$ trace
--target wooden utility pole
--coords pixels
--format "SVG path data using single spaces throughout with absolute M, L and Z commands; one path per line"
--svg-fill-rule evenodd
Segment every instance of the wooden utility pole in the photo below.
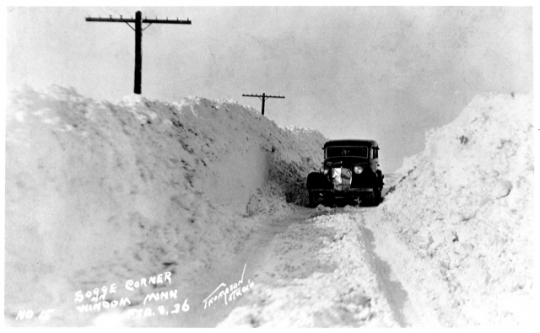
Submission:
M 248 94 L 244 94 L 241 96 L 248 97 L 257 97 L 262 100 L 262 115 L 264 115 L 265 105 L 265 100 L 269 98 L 286 98 L 283 96 L 276 96 L 266 95 L 264 92 L 262 95 Z
M 167 17 L 165 20 L 161 19 L 147 19 L 146 17 L 142 19 L 141 11 L 137 11 L 135 19 L 132 18 L 128 19 L 124 19 L 121 15 L 119 19 L 111 16 L 108 18 L 97 18 L 87 17 L 86 22 L 118 22 L 125 23 L 135 31 L 135 73 L 134 94 L 141 94 L 142 76 L 142 32 L 152 24 L 154 23 L 163 24 L 191 24 L 190 19 L 184 20 L 169 20 Z M 146 27 L 142 29 L 142 23 L 149 23 Z M 135 27 L 131 26 L 130 23 L 134 23 Z

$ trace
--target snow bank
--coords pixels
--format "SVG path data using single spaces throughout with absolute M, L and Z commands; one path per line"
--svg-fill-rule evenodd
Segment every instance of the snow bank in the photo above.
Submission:
M 37 92 L 29 88 L 13 93 L 7 110 L 6 161 L 6 316 L 14 319 L 19 310 L 56 308 L 51 324 L 74 324 L 85 323 L 81 316 L 68 319 L 65 314 L 73 309 L 73 292 L 170 271 L 181 275 L 184 282 L 196 280 L 216 262 L 224 261 L 257 225 L 248 223 L 250 217 L 285 214 L 289 209 L 286 202 L 301 204 L 306 200 L 303 188 L 306 174 L 322 163 L 321 147 L 326 139 L 319 133 L 311 130 L 281 128 L 254 110 L 229 101 L 218 102 L 200 98 L 189 98 L 173 104 L 132 96 L 117 102 L 98 101 L 79 95 L 72 89 L 55 87 L 43 92 Z M 138 295 L 130 295 L 132 302 L 143 297 L 142 289 Z
M 448 291 L 452 296 L 452 311 L 461 313 L 463 320 L 461 324 L 492 325 L 523 323 L 532 308 L 533 254 L 533 135 L 532 96 L 486 94 L 475 98 L 454 122 L 429 132 L 426 136 L 426 147 L 423 152 L 405 161 L 404 166 L 398 171 L 404 176 L 389 193 L 381 207 L 380 217 L 383 223 L 393 224 L 399 231 L 402 239 L 421 257 L 431 262 L 433 266 L 446 280 Z

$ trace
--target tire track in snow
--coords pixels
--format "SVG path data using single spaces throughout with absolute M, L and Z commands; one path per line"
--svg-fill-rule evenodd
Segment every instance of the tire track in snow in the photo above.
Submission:
M 390 265 L 377 256 L 374 250 L 375 246 L 375 240 L 372 232 L 364 226 L 357 225 L 361 232 L 363 242 L 367 251 L 366 256 L 373 268 L 373 270 L 377 277 L 378 283 L 382 292 L 383 292 L 394 315 L 394 318 L 398 324 L 402 327 L 410 326 L 403 312 L 404 305 L 408 298 L 408 295 L 399 281 L 395 281 L 391 279 L 391 269 Z
M 448 307 L 448 299 L 447 289 L 437 273 L 430 264 L 415 257 L 397 235 L 395 230 L 389 226 L 379 222 L 380 217 L 379 210 L 368 210 L 363 213 L 359 222 L 359 227 L 367 230 L 367 234 L 371 233 L 371 244 L 365 243 L 372 247 L 372 252 L 387 265 L 390 278 L 399 281 L 401 288 L 405 291 L 407 296 L 401 306 L 401 311 L 409 327 L 436 327 L 449 326 L 455 320 L 454 315 Z

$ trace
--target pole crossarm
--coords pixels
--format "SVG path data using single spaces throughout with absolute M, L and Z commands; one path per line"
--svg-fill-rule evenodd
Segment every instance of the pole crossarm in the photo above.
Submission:
M 164 20 L 160 19 L 146 19 L 146 18 L 142 20 L 142 23 L 151 23 L 170 24 L 191 24 L 191 22 L 189 19 L 189 18 L 186 20 L 178 20 L 178 18 L 175 20 L 169 20 L 168 18 Z
M 135 23 L 136 19 L 132 18 L 128 19 L 121 18 L 123 17 L 117 18 L 103 18 L 99 17 L 97 18 L 91 17 L 87 17 L 86 20 L 88 22 L 116 22 L 131 23 Z M 178 18 L 175 20 L 169 20 L 168 18 L 164 20 L 162 19 L 146 19 L 146 18 L 142 20 L 142 23 L 147 23 L 152 24 L 150 23 L 171 24 L 191 24 L 191 21 L 189 19 L 185 20 L 179 20 Z
M 264 95 L 250 94 L 244 94 L 241 96 L 247 97 L 251 97 L 268 98 L 286 98 L 283 96 L 278 96 L 268 95 L 262 94 Z
M 137 21 L 136 20 L 132 18 L 128 19 L 120 18 L 111 18 L 113 17 L 108 18 L 104 18 L 98 17 L 100 18 L 87 17 L 86 20 L 88 22 L 119 22 L 130 23 L 134 23 Z

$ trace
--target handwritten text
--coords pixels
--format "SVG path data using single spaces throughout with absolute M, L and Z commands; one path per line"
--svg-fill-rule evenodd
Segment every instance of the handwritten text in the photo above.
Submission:
M 236 283 L 230 284 L 228 287 L 225 283 L 221 283 L 210 295 L 203 300 L 205 310 L 214 303 L 222 298 L 226 306 L 229 301 L 237 300 L 235 299 L 248 291 L 253 288 L 254 284 L 249 278 L 247 284 L 243 286 L 244 280 L 244 275 L 247 264 L 245 264 L 242 274 L 241 279 Z

